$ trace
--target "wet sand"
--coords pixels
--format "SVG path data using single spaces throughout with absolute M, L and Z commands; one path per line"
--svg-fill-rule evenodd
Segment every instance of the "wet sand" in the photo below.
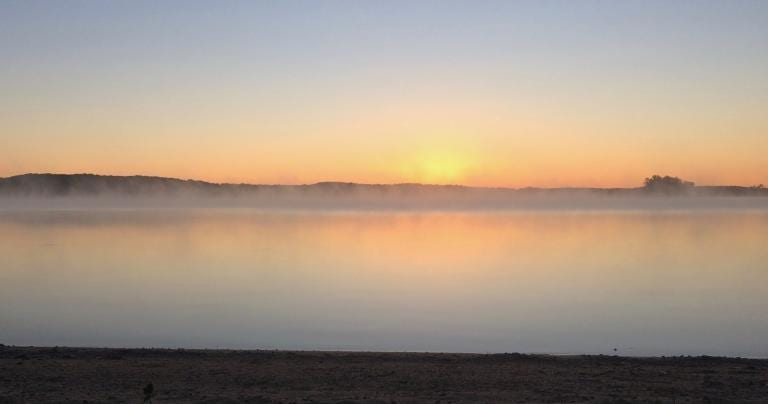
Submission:
M 477 354 L 261 351 L 136 349 L 0 347 L 0 403 L 86 402 L 91 403 L 141 403 L 144 397 L 143 388 L 150 381 L 155 387 L 154 403 L 205 403 L 328 402 L 397 403 L 420 402 L 440 403 L 479 402 L 711 402 L 768 402 L 768 359 L 747 359 L 704 357 L 633 358 L 609 356 L 561 356 L 502 354 L 483 355 Z

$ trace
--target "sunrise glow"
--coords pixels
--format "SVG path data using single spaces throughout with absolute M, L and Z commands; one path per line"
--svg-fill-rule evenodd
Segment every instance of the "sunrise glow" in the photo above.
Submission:
M 459 183 L 482 186 L 637 186 L 645 176 L 658 172 L 673 173 L 700 183 L 750 185 L 767 182 L 768 121 L 765 117 L 765 90 L 768 85 L 768 25 L 759 17 L 764 6 L 724 7 L 714 4 L 646 6 L 642 2 L 549 6 L 536 2 L 489 2 L 480 6 L 398 2 L 329 3 L 326 11 L 305 11 L 285 5 L 246 2 L 183 8 L 170 1 L 148 7 L 128 2 L 114 10 L 107 4 L 53 4 L 45 8 L 27 7 L 23 2 L 6 5 L 0 19 L 4 32 L 0 103 L 0 177 L 32 172 L 139 174 L 229 182 L 301 184 L 322 181 Z

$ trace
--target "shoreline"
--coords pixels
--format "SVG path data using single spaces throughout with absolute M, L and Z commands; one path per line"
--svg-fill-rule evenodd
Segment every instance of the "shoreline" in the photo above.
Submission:
M 768 359 L 717 357 L 632 357 L 593 355 L 569 355 L 384 352 L 134 348 L 28 347 L 0 345 L 0 403 L 33 402 L 142 402 L 142 388 L 151 382 L 155 388 L 154 402 L 208 403 L 329 402 L 391 403 L 422 402 L 570 402 L 665 401 L 690 402 L 713 401 L 764 402 L 768 399 Z

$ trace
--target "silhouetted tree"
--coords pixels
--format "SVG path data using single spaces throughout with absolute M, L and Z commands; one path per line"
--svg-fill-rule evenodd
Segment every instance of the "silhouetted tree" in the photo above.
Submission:
M 692 190 L 695 185 L 693 182 L 683 180 L 677 177 L 654 175 L 648 178 L 645 178 L 644 183 L 644 190 L 648 192 L 667 194 L 681 194 Z

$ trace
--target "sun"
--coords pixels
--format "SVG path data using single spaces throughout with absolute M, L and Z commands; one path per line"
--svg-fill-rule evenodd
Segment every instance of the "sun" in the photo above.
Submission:
M 420 160 L 418 174 L 418 181 L 422 183 L 437 184 L 457 184 L 461 183 L 466 179 L 466 175 L 469 164 L 467 158 L 458 154 L 448 153 L 435 153 L 425 154 Z

